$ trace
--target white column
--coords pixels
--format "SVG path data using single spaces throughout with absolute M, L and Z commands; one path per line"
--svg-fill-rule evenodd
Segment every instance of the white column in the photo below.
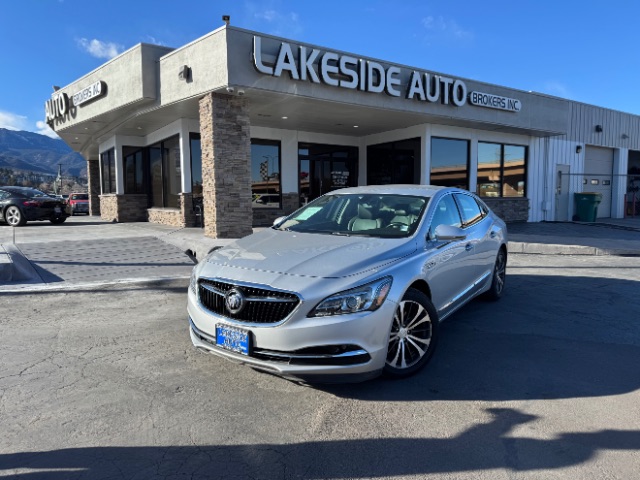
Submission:
M 182 119 L 180 126 L 180 155 L 181 177 L 181 193 L 191 193 L 192 189 L 191 174 L 191 161 L 190 138 L 189 124 Z
M 116 175 L 116 194 L 121 195 L 125 194 L 124 171 L 124 162 L 122 148 L 122 140 L 118 135 L 115 138 L 114 154 L 114 158 Z
M 468 187 L 470 192 L 476 192 L 477 188 L 478 157 L 478 133 L 474 130 L 471 135 L 471 138 L 469 144 L 469 162 L 468 166 L 469 170 L 468 175 L 469 185 Z
M 430 185 L 431 152 L 432 128 L 430 124 L 427 124 L 424 133 L 421 137 L 421 147 L 422 151 L 421 166 L 421 176 L 420 180 L 421 184 Z

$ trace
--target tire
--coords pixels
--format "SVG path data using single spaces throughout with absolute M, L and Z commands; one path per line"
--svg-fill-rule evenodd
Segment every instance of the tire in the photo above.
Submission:
M 65 222 L 67 218 L 68 217 L 61 217 L 59 218 L 54 218 L 50 219 L 50 222 L 53 224 L 61 224 Z
M 19 208 L 15 205 L 11 205 L 5 210 L 4 214 L 4 218 L 7 223 L 11 226 L 16 227 L 22 226 L 26 224 L 26 219 Z
M 439 326 L 439 319 L 435 308 L 428 297 L 423 293 L 415 289 L 410 288 L 399 303 L 394 314 L 388 344 L 386 361 L 382 374 L 389 378 L 405 378 L 418 372 L 428 363 L 435 350 L 438 338 Z
M 498 253 L 494 267 L 491 288 L 484 294 L 484 298 L 491 301 L 497 301 L 502 297 L 506 281 L 506 274 L 507 254 L 504 248 L 501 248 Z

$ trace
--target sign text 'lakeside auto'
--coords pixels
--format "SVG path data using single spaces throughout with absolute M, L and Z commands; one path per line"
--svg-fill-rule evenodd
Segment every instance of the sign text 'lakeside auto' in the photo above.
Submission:
M 385 67 L 377 62 L 303 46 L 298 47 L 298 61 L 296 61 L 291 45 L 282 41 L 274 66 L 266 65 L 263 59 L 261 36 L 254 36 L 253 49 L 254 66 L 259 72 L 279 78 L 283 72 L 288 72 L 292 80 L 309 81 L 347 89 L 354 89 L 374 93 L 385 93 L 394 97 L 401 97 L 401 93 L 400 67 L 394 66 Z M 452 104 L 461 107 L 469 101 L 472 105 L 515 112 L 521 111 L 521 100 L 475 91 L 469 93 L 463 80 L 413 70 L 404 96 L 408 99 L 416 99 L 429 102 L 439 102 L 446 105 Z M 318 62 L 317 72 L 313 65 Z

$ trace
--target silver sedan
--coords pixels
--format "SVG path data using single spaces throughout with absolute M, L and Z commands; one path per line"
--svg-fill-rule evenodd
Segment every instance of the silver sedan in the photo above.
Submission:
M 383 374 L 390 377 L 406 377 L 422 369 L 432 356 L 438 340 L 439 323 L 463 305 L 481 294 L 491 299 L 499 299 L 504 290 L 507 254 L 507 233 L 505 224 L 474 194 L 461 189 L 416 185 L 388 185 L 350 188 L 334 191 L 317 199 L 290 215 L 277 220 L 272 227 L 241 239 L 210 254 L 194 268 L 188 294 L 188 310 L 191 340 L 198 349 L 268 372 L 309 382 L 361 381 Z

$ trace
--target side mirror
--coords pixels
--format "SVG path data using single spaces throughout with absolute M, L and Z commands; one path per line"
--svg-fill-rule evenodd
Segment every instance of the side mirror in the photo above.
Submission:
M 441 241 L 446 241 L 463 240 L 466 238 L 466 234 L 464 230 L 460 228 L 453 226 L 442 224 L 436 227 L 435 232 L 435 239 Z
M 273 221 L 272 227 L 276 227 L 281 223 L 288 217 L 286 216 L 282 216 L 277 218 Z

